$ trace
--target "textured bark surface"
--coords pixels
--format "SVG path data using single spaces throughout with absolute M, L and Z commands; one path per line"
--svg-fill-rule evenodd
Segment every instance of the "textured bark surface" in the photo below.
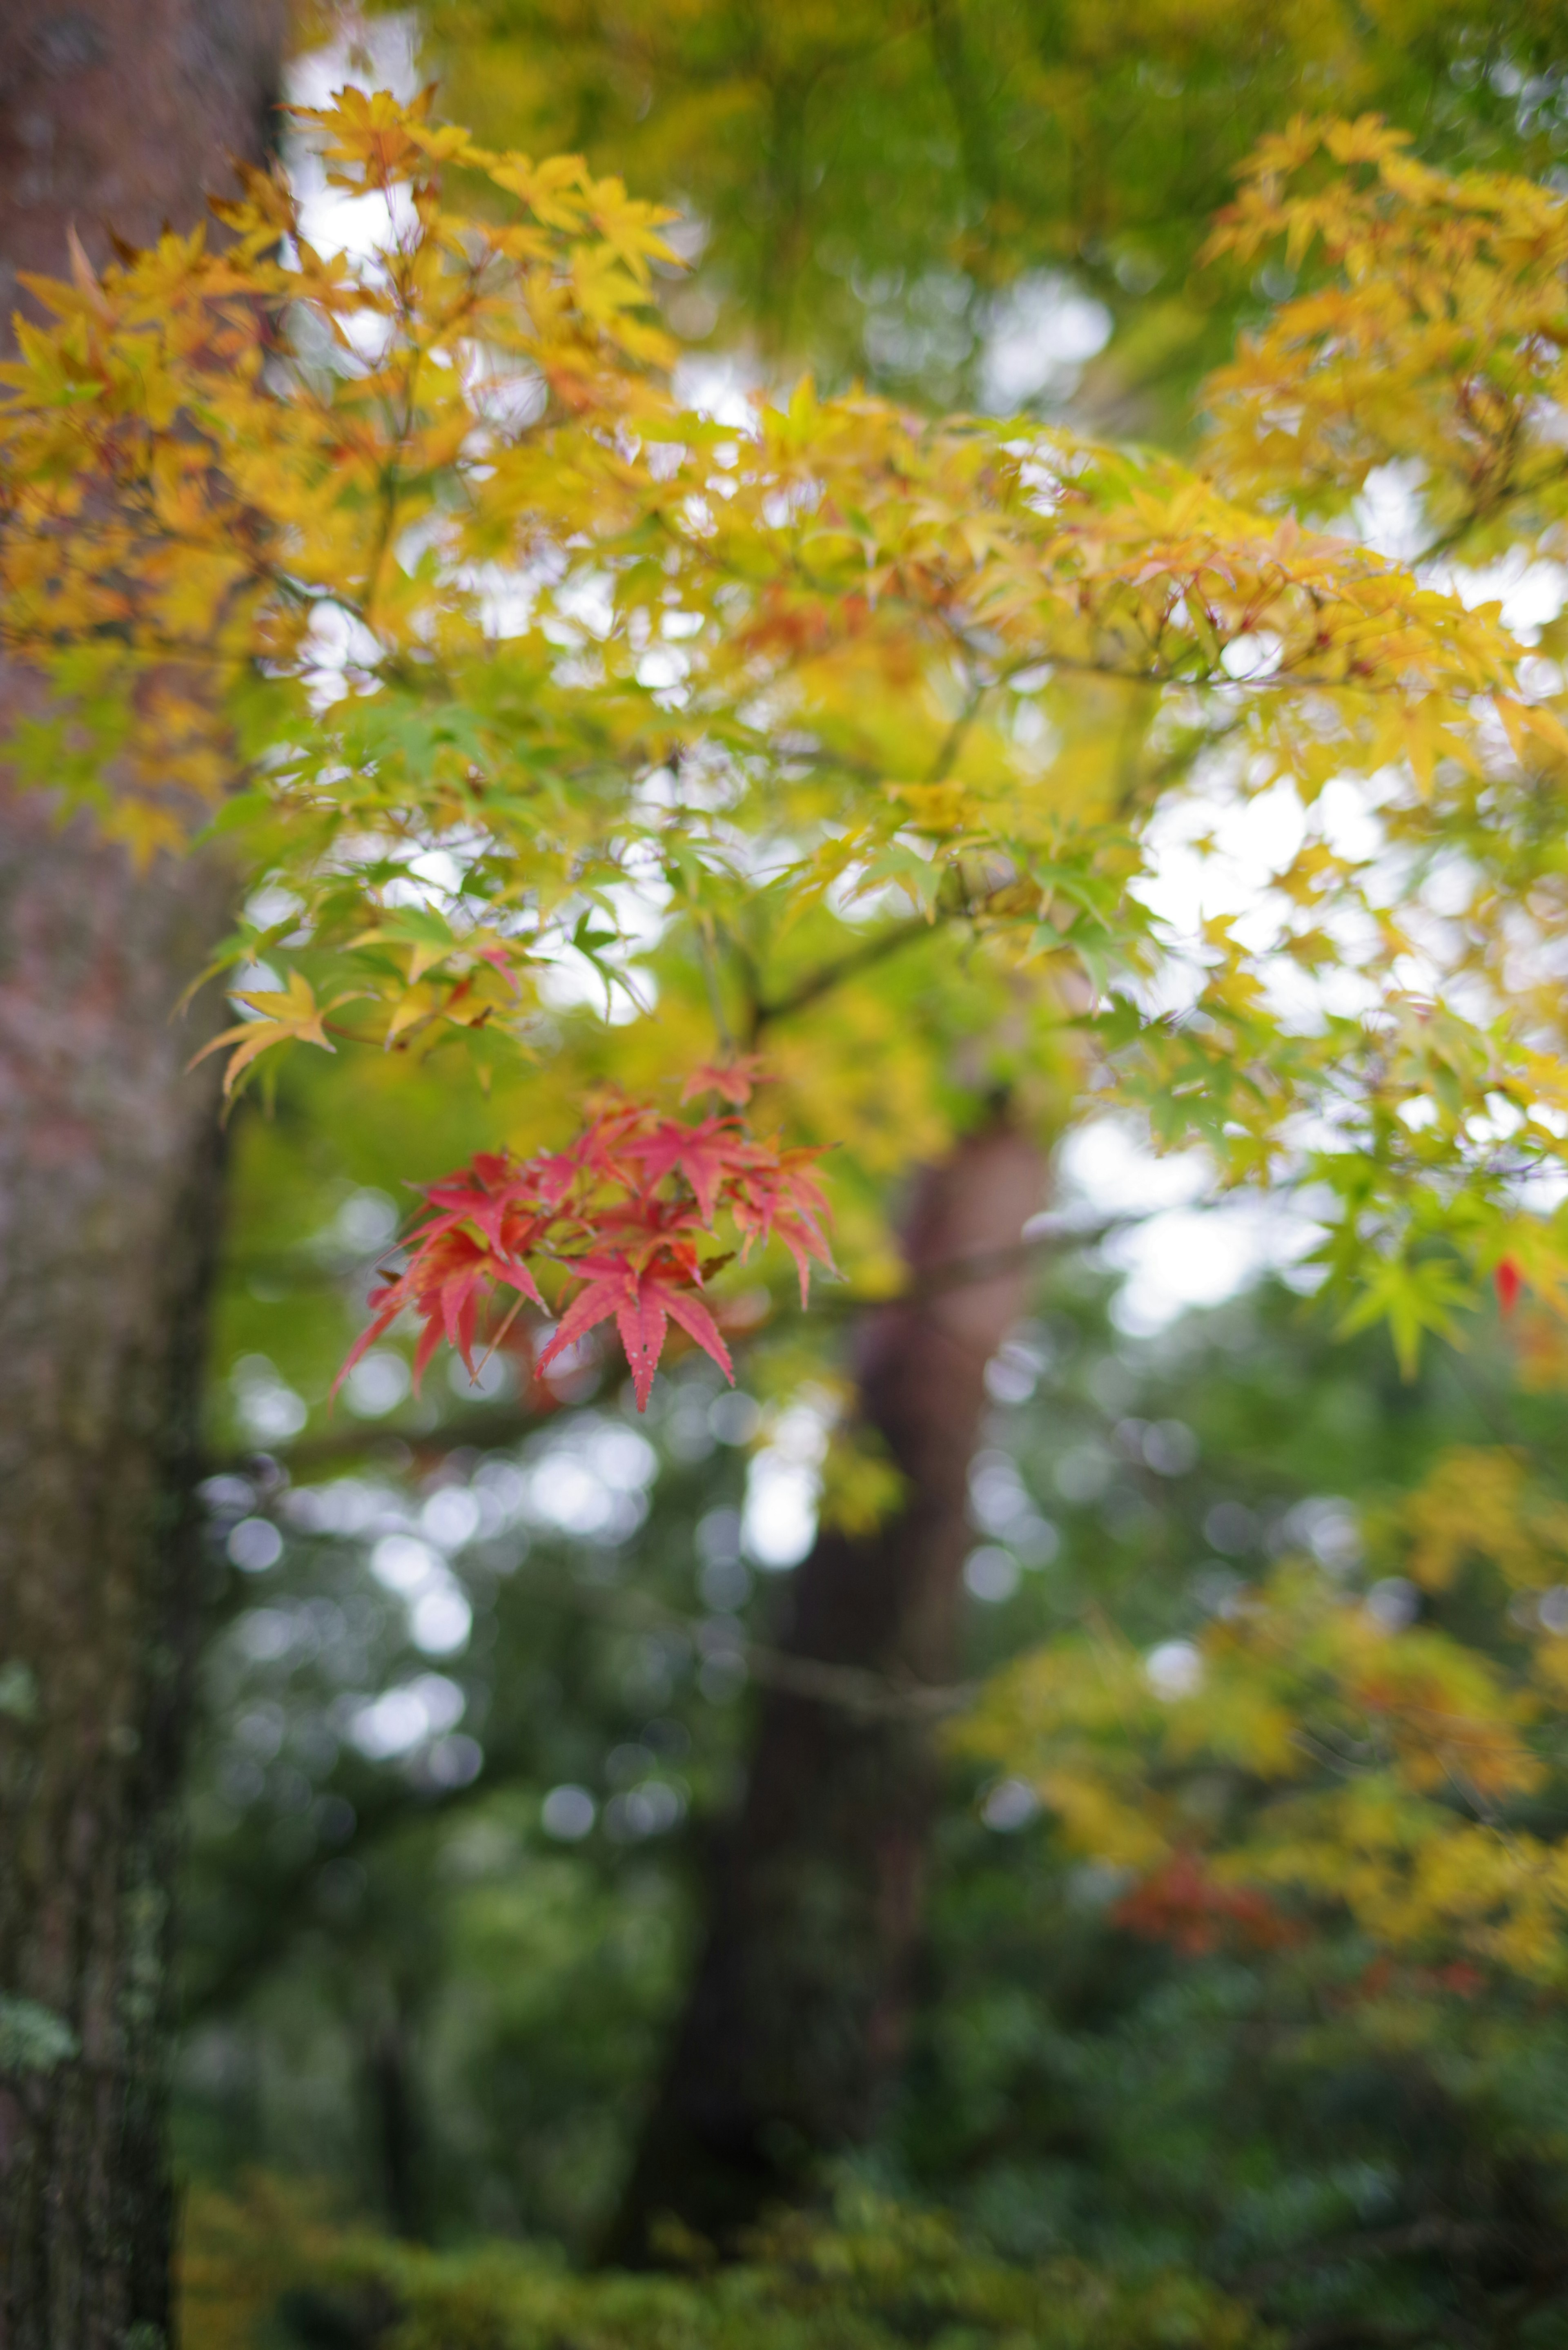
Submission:
M 0 2322 L 5 2350 L 123 2343 L 134 2324 L 166 2326 L 168 2202 L 161 2135 L 166 1960 L 182 1727 L 196 1609 L 196 1556 L 186 1503 L 194 1463 L 202 1318 L 219 1191 L 213 1087 L 184 1079 L 191 1032 L 169 1021 L 179 976 L 199 968 L 227 911 L 222 877 L 195 866 L 134 883 L 120 858 L 78 833 L 51 834 L 42 807 L 0 806 Z
M 260 159 L 275 137 L 286 0 L 90 0 L 79 6 L 57 0 L 5 0 L 0 14 L 0 332 L 15 308 L 16 272 L 67 274 L 67 227 L 72 224 L 95 264 L 109 258 L 109 231 L 133 244 L 154 241 L 166 223 L 185 230 L 204 217 L 206 195 L 229 186 L 228 158 Z
M 929 1731 L 918 1710 L 870 1719 L 817 1699 L 774 1690 L 763 1700 L 743 1807 L 717 1859 L 706 1945 L 607 2256 L 631 2264 L 658 2254 L 649 2231 L 668 2213 L 720 2244 L 797 2185 L 816 2157 L 866 2137 L 902 2054 L 937 1787 Z M 971 1136 L 920 1182 L 906 1228 L 911 1283 L 1002 1252 L 990 1277 L 956 1280 L 867 1316 L 857 1360 L 864 1408 L 909 1481 L 906 1507 L 869 1541 L 825 1534 L 797 1574 L 786 1647 L 797 1656 L 911 1684 L 941 1685 L 955 1678 L 962 1561 L 972 1538 L 966 1521 L 967 1477 L 985 1402 L 983 1367 L 1023 1307 L 1025 1268 L 1005 1255 L 1041 1199 L 1044 1166 L 1035 1149 L 1005 1123 Z
M 191 1507 L 202 1338 L 220 1193 L 213 1080 L 183 1074 L 202 1030 L 170 1022 L 176 999 L 229 920 L 228 878 L 211 863 L 164 861 L 141 876 L 80 823 L 59 831 L 43 800 L 0 791 L 0 2345 L 8 2350 L 155 2350 L 169 2335 L 170 2199 L 163 2140 L 167 1957 L 182 1725 L 198 1596 Z M 63 274 L 71 224 L 95 259 L 108 255 L 109 229 L 133 241 L 197 220 L 232 151 L 259 156 L 272 133 L 284 13 L 276 0 L 97 0 L 84 7 L 8 0 L 0 11 L 0 307 L 8 321 L 17 269 Z M 0 728 L 31 690 L 24 676 L 0 673 Z

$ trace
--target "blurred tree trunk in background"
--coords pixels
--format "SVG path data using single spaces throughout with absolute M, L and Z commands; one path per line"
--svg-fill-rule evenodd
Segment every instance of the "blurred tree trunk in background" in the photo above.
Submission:
M 427 2241 L 431 2234 L 425 2133 L 415 2054 L 412 2002 L 391 1986 L 381 2015 L 365 2030 L 363 2060 L 366 2091 L 384 2208 L 393 2230 L 407 2241 Z
M 658 2258 L 657 2224 L 667 2214 L 723 2246 L 770 2201 L 799 2187 L 816 2158 L 866 2138 L 902 2054 L 938 1785 L 929 1717 L 917 1704 L 875 1714 L 777 1688 L 764 1695 L 744 1804 L 716 1859 L 705 1948 L 606 2256 L 629 2265 Z M 863 1409 L 908 1481 L 904 1506 L 869 1539 L 825 1533 L 797 1574 L 786 1649 L 795 1657 L 919 1690 L 956 1678 L 961 1565 L 971 1538 L 966 1520 L 968 1471 L 985 1403 L 984 1367 L 1023 1307 L 1027 1268 L 1015 1245 L 1043 1191 L 1041 1154 L 1001 1119 L 967 1139 L 918 1185 L 904 1239 L 913 1295 L 867 1315 L 857 1351 Z
M 153 2350 L 168 2337 L 171 2201 L 163 2134 L 169 1933 L 179 1778 L 200 1567 L 192 1505 L 204 1301 L 216 1233 L 220 1169 L 213 1085 L 182 1074 L 201 1031 L 170 1025 L 177 995 L 228 925 L 229 884 L 213 862 L 161 860 L 141 875 L 80 822 L 57 830 L 41 796 L 0 793 L 0 2345 L 6 2350 Z M 109 257 L 109 231 L 136 242 L 198 222 L 233 153 L 259 160 L 275 133 L 285 0 L 5 0 L 0 25 L 0 332 L 8 335 L 19 270 L 66 275 L 71 227 L 96 265 Z M 26 705 L 28 680 L 0 671 L 0 725 Z

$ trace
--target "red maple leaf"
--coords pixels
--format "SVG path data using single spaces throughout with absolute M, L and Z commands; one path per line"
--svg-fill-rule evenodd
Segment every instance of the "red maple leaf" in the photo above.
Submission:
M 716 1093 L 724 1100 L 738 1108 L 744 1107 L 756 1086 L 762 1082 L 764 1067 L 763 1056 L 745 1054 L 721 1064 L 704 1065 L 693 1072 L 681 1089 L 680 1100 L 683 1105 L 708 1092 Z
M 504 1253 L 441 1218 L 435 1228 L 416 1236 L 415 1253 L 404 1273 L 371 1293 L 369 1302 L 374 1317 L 348 1352 L 332 1384 L 331 1398 L 367 1351 L 405 1309 L 413 1308 L 423 1321 L 413 1365 L 416 1389 L 432 1355 L 443 1337 L 459 1352 L 472 1378 L 477 1376 L 472 1353 L 480 1307 L 498 1284 L 543 1307 L 545 1303 L 530 1269 L 521 1258 Z
M 826 1199 L 812 1168 L 822 1152 L 803 1147 L 781 1152 L 772 1145 L 753 1146 L 753 1156 L 730 1205 L 736 1223 L 747 1244 L 776 1236 L 790 1253 L 798 1271 L 803 1307 L 808 1303 L 810 1262 L 815 1259 L 832 1274 L 837 1272 L 822 1226 L 827 1213 Z
M 705 1224 L 711 1228 L 717 1212 L 720 1189 L 725 1179 L 744 1170 L 751 1147 L 743 1139 L 738 1118 L 713 1117 L 691 1127 L 674 1120 L 661 1120 L 652 1132 L 628 1146 L 642 1166 L 647 1181 L 653 1185 L 673 1171 L 682 1176 L 694 1191 Z
M 690 1123 L 662 1116 L 650 1106 L 602 1098 L 570 1147 L 520 1161 L 506 1153 L 484 1153 L 426 1190 L 429 1213 L 407 1238 L 408 1264 L 370 1295 L 371 1321 L 346 1358 L 332 1392 L 400 1313 L 411 1309 L 423 1323 L 414 1357 L 416 1382 L 442 1338 L 452 1344 L 474 1377 L 473 1351 L 485 1306 L 503 1290 L 513 1297 L 490 1345 L 499 1344 L 525 1299 L 548 1311 L 533 1267 L 549 1263 L 580 1284 L 535 1367 L 540 1371 L 589 1330 L 613 1316 L 626 1351 L 639 1407 L 645 1405 L 672 1320 L 733 1379 L 732 1364 L 711 1314 L 699 1295 L 704 1279 L 698 1243 L 725 1209 L 732 1215 L 743 1248 L 776 1236 L 794 1258 L 805 1303 L 811 1262 L 834 1269 L 826 1236 L 826 1202 L 814 1168 L 820 1152 L 753 1140 L 738 1116 L 720 1114 Z M 694 1076 L 691 1087 L 743 1099 L 755 1062 L 752 1058 Z
M 1496 1267 L 1494 1280 L 1501 1310 L 1505 1316 L 1511 1314 L 1517 1303 L 1523 1283 L 1522 1272 L 1513 1257 L 1503 1257 Z
M 531 1207 L 538 1198 L 540 1184 L 528 1180 L 531 1170 L 515 1170 L 504 1154 L 478 1154 L 466 1170 L 427 1189 L 426 1197 L 440 1212 L 421 1229 L 418 1238 L 426 1242 L 466 1221 L 475 1225 L 493 1249 L 503 1255 L 521 1256 L 531 1244 L 542 1220 L 537 1213 L 523 1214 L 524 1201 Z
M 564 1313 L 553 1339 L 535 1362 L 541 1375 L 552 1359 L 613 1315 L 628 1357 L 639 1409 L 645 1409 L 671 1318 L 705 1350 L 733 1384 L 732 1363 L 712 1317 L 677 1268 L 636 1268 L 619 1254 L 587 1256 L 574 1268 L 587 1284 Z

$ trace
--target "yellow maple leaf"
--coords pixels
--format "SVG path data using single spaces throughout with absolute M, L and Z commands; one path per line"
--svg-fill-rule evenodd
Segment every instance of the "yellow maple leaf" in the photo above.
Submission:
M 337 1050 L 323 1028 L 326 1016 L 354 996 L 343 993 L 319 1008 L 308 982 L 298 972 L 291 972 L 286 991 L 241 991 L 234 1000 L 251 1006 L 259 1016 L 235 1024 L 216 1035 L 193 1056 L 188 1066 L 192 1068 L 210 1055 L 232 1044 L 235 1047 L 225 1066 L 223 1089 L 226 1098 L 232 1097 L 236 1082 L 262 1053 L 285 1041 L 311 1044 L 330 1054 Z

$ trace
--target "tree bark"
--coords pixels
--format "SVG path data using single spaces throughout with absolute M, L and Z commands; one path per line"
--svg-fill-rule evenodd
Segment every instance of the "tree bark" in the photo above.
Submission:
M 817 2158 L 866 2138 L 902 2056 L 938 1784 L 929 1736 L 919 1707 L 870 1718 L 815 1698 L 774 1690 L 763 1700 L 743 1806 L 716 1860 L 705 1948 L 606 2255 L 630 2265 L 659 2257 L 659 2221 L 671 2216 L 724 2250 L 768 2203 L 797 2192 Z M 906 1505 L 871 1539 L 823 1534 L 798 1573 L 786 1645 L 795 1655 L 919 1688 L 955 1678 L 962 1560 L 972 1538 L 966 1522 L 968 1472 L 984 1407 L 983 1368 L 1023 1306 L 1025 1266 L 1004 1256 L 1040 1200 L 1044 1170 L 1036 1148 L 1002 1120 L 968 1138 L 918 1186 L 904 1245 L 915 1295 L 870 1314 L 861 1333 L 857 1365 L 863 1409 L 907 1479 Z M 1002 1252 L 1006 1269 L 919 1292 L 922 1278 Z
M 140 875 L 81 820 L 61 829 L 43 796 L 0 790 L 0 2350 L 156 2350 L 170 2338 L 171 2198 L 164 2136 L 168 1954 L 181 1762 L 200 1571 L 191 1488 L 195 1467 L 203 1313 L 215 1246 L 221 1159 L 213 1079 L 184 1075 L 203 1030 L 170 1024 L 175 1001 L 230 921 L 231 881 L 212 860 L 163 861 Z M 0 316 L 8 324 L 18 270 L 65 274 L 70 226 L 96 262 L 108 256 L 109 232 L 138 242 L 202 217 L 205 189 L 223 186 L 231 152 L 259 158 L 275 134 L 283 0 L 7 0 L 0 27 Z M 33 689 L 16 671 L 0 674 L 0 734 Z

